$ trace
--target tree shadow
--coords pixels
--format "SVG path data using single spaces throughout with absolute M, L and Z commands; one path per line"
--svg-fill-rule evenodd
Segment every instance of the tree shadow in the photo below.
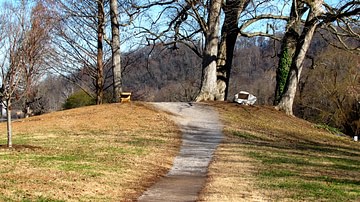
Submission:
M 20 145 L 16 144 L 13 144 L 12 147 L 8 147 L 8 145 L 0 145 L 0 150 L 14 150 L 18 151 L 25 150 L 30 150 L 34 151 L 37 150 L 41 150 L 42 148 L 38 146 L 26 145 L 18 144 Z

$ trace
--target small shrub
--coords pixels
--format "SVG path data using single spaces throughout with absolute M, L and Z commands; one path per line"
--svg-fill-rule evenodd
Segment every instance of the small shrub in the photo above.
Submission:
M 79 91 L 73 94 L 68 98 L 67 99 L 63 106 L 64 109 L 69 109 L 76 108 L 84 106 L 87 106 L 95 104 L 95 99 L 93 98 L 83 91 Z

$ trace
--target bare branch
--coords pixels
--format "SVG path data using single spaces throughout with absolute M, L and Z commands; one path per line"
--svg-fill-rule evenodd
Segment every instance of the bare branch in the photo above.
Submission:
M 253 24 L 259 21 L 264 20 L 284 20 L 284 21 L 288 20 L 288 17 L 284 16 L 280 16 L 269 14 L 263 14 L 248 20 L 240 26 L 239 31 L 241 36 L 250 37 L 260 36 L 267 37 L 271 38 L 275 40 L 281 40 L 281 37 L 277 37 L 274 33 L 271 34 L 262 32 L 260 32 L 262 31 L 249 33 L 244 31 L 247 28 Z
M 159 1 L 151 2 L 147 4 L 141 5 L 132 4 L 132 7 L 136 9 L 146 9 L 156 6 L 161 6 L 170 5 L 174 3 L 178 2 L 178 0 L 162 1 L 161 0 Z

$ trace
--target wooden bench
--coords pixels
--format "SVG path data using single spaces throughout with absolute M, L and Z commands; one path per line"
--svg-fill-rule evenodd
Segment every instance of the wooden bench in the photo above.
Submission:
M 130 102 L 131 100 L 131 92 L 121 92 L 120 97 L 121 95 L 120 100 L 121 103 L 126 102 Z

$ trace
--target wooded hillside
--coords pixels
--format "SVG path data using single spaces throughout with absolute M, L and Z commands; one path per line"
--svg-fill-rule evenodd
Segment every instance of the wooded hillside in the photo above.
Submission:
M 22 111 L 27 116 L 80 106 L 118 101 L 120 92 L 132 92 L 132 100 L 151 101 L 232 101 L 234 94 L 242 90 L 248 91 L 256 96 L 258 105 L 272 105 L 289 115 L 293 115 L 334 127 L 351 136 L 359 135 L 359 101 L 360 69 L 358 56 L 359 46 L 359 5 L 357 1 L 349 0 L 338 2 L 320 0 L 312 1 L 253 1 L 245 0 L 237 1 L 229 0 L 222 2 L 218 0 L 202 1 L 108 1 L 103 0 L 95 2 L 89 0 L 81 1 L 58 0 L 34 1 L 29 0 L 16 3 L 7 2 L 3 4 L 0 25 L 3 31 L 0 36 L 1 64 L 1 94 L 5 109 L 10 113 L 12 108 Z

